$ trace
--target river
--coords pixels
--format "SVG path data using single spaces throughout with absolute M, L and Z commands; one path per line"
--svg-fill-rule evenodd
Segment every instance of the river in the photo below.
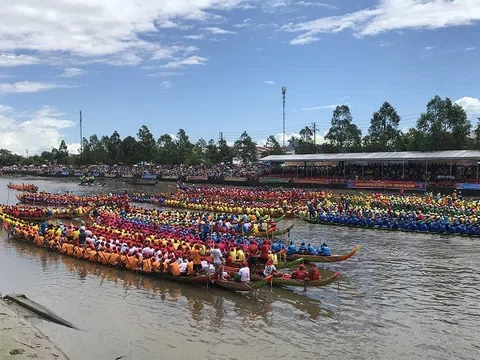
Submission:
M 14 292 L 23 293 L 77 325 L 81 332 L 38 320 L 36 325 L 54 341 L 72 360 L 125 358 L 129 359 L 318 359 L 326 357 L 348 359 L 479 359 L 480 350 L 480 241 L 476 239 L 384 232 L 313 225 L 296 221 L 290 237 L 298 243 L 304 240 L 316 244 L 326 240 L 335 253 L 345 253 L 357 244 L 361 245 L 361 251 L 344 263 L 325 265 L 325 269 L 341 271 L 340 283 L 306 291 L 267 287 L 250 296 L 229 293 L 220 289 L 195 288 L 148 278 L 69 258 L 8 239 L 4 231 L 0 232 L 0 291 L 4 294 Z M 12 178 L 1 177 L 0 182 L 0 202 L 14 204 L 16 193 L 5 188 L 9 181 L 32 183 L 49 192 L 102 193 L 124 189 L 126 185 L 112 182 L 103 187 L 79 187 L 78 180 L 66 179 Z M 169 190 L 166 184 L 155 187 L 156 191 Z

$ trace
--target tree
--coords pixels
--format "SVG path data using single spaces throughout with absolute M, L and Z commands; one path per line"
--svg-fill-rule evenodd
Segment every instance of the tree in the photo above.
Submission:
M 155 158 L 156 154 L 156 143 L 154 138 L 152 134 L 146 125 L 142 125 L 140 129 L 139 129 L 137 133 L 138 141 L 138 150 L 139 160 L 145 162 L 151 162 Z
M 346 104 L 341 106 L 337 106 L 333 113 L 331 123 L 331 127 L 325 137 L 338 152 L 355 151 L 361 147 L 361 130 L 356 125 L 352 123 L 352 118 L 349 107 Z
M 245 130 L 235 142 L 234 145 L 234 155 L 239 159 L 245 164 L 251 162 L 255 162 L 257 159 L 257 153 L 256 144 L 248 134 Z
M 185 160 L 185 164 L 188 165 L 197 165 L 205 163 L 205 154 L 207 145 L 206 141 L 202 138 L 200 138 L 196 144 L 195 144 Z
M 194 146 L 191 143 L 184 129 L 180 129 L 177 133 L 177 138 L 176 143 L 178 151 L 178 155 L 180 159 L 180 163 L 185 163 L 186 159 L 190 156 Z
M 230 148 L 228 145 L 226 140 L 221 136 L 220 136 L 217 144 L 218 152 L 218 156 L 216 164 L 217 163 L 232 163 L 233 161 L 234 153 L 234 149 Z M 246 134 L 246 132 L 243 133 Z
M 312 128 L 308 126 L 306 126 L 298 132 L 301 138 L 297 139 L 295 146 L 294 144 L 295 152 L 297 154 L 304 154 L 315 153 L 316 147 L 318 147 L 314 143 L 314 132 Z
M 138 158 L 138 144 L 137 140 L 133 137 L 132 136 L 128 136 L 122 140 L 120 148 L 121 148 L 121 152 L 123 156 L 122 161 L 124 164 L 131 165 L 135 164 L 139 161 Z
M 281 146 L 277 140 L 276 139 L 274 135 L 270 135 L 267 139 L 266 142 L 265 147 L 269 149 L 262 153 L 262 157 L 264 157 L 270 155 L 280 155 L 284 154 L 284 152 Z
M 59 147 L 58 151 L 55 152 L 55 160 L 60 164 L 64 164 L 67 162 L 68 156 L 68 148 L 64 140 L 62 140 Z M 52 152 L 53 154 L 53 149 Z
M 118 132 L 115 130 L 110 137 L 107 144 L 108 162 L 111 164 L 117 164 L 121 162 L 122 156 L 122 151 L 121 147 L 122 141 L 120 136 Z
M 397 150 L 396 147 L 400 132 L 398 129 L 400 118 L 396 111 L 388 102 L 384 102 L 378 111 L 374 113 L 371 119 L 371 124 L 368 130 L 368 134 L 364 139 L 365 146 L 372 151 L 388 151 Z
M 205 159 L 206 163 L 210 164 L 215 164 L 220 162 L 219 160 L 220 156 L 219 151 L 215 143 L 216 142 L 212 139 L 211 138 L 206 146 L 205 153 Z
M 417 150 L 425 151 L 458 150 L 467 148 L 469 136 L 471 131 L 471 124 L 464 109 L 459 105 L 452 102 L 448 97 L 444 100 L 437 95 L 428 102 L 426 113 L 422 113 L 417 122 L 416 128 L 419 133 L 420 137 Z
M 157 140 L 158 150 L 158 154 L 156 158 L 156 162 L 160 164 L 180 164 L 181 161 L 178 150 L 177 143 L 173 141 L 172 137 L 168 134 L 164 134 Z

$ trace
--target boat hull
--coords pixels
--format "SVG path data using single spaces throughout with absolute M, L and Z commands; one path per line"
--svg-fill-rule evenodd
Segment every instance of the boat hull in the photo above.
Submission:
M 301 258 L 306 262 L 330 263 L 344 261 L 354 256 L 356 252 L 358 252 L 361 246 L 357 245 L 349 253 L 341 255 L 319 256 L 314 255 L 310 255 L 296 254 L 287 256 L 287 261 L 292 261 L 297 260 Z

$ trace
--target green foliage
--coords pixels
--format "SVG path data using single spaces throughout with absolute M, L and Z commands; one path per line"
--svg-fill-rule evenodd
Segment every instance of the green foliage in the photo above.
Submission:
M 467 149 L 469 142 L 469 137 L 471 129 L 471 124 L 464 109 L 460 105 L 453 103 L 448 97 L 444 100 L 437 95 L 427 103 L 427 109 L 426 113 L 422 113 L 417 122 L 416 128 L 418 132 L 415 141 L 415 150 L 426 151 L 454 150 Z
M 235 141 L 234 146 L 234 155 L 244 164 L 257 161 L 256 146 L 256 142 L 253 141 L 246 131 L 244 131 L 239 138 Z
M 142 125 L 142 127 L 138 130 L 137 134 L 138 140 L 137 149 L 139 158 L 141 162 L 152 162 L 156 155 L 156 143 L 154 138 L 152 134 L 146 125 Z
M 368 130 L 368 135 L 364 137 L 364 145 L 367 151 L 387 151 L 396 150 L 397 148 L 400 132 L 398 128 L 400 121 L 400 117 L 392 106 L 388 102 L 384 102 L 378 111 L 374 113 L 371 119 L 371 125 Z
M 337 106 L 333 113 L 331 123 L 331 127 L 325 137 L 337 152 L 358 151 L 361 147 L 361 130 L 356 125 L 352 123 L 352 118 L 349 107 L 346 104 L 341 106 Z
M 276 139 L 274 135 L 270 135 L 267 139 L 265 146 L 266 148 L 267 146 L 268 150 L 262 153 L 262 157 L 265 157 L 269 155 L 280 155 L 284 154 L 284 152 L 281 146 L 277 140 Z

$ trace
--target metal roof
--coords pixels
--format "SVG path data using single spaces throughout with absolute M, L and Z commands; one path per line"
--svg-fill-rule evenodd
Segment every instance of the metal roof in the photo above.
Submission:
M 260 161 L 269 162 L 267 161 L 278 162 L 316 162 L 339 161 L 382 161 L 423 160 L 480 160 L 480 151 L 474 150 L 452 150 L 448 151 L 424 152 L 384 152 L 362 153 L 333 153 L 311 154 L 279 155 L 271 155 L 261 159 Z

